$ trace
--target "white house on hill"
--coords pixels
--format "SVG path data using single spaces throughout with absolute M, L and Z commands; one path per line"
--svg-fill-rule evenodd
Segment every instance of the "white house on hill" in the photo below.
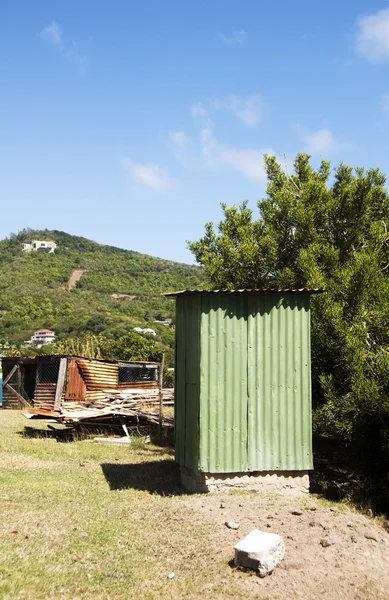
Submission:
M 55 242 L 53 241 L 45 241 L 33 240 L 32 243 L 24 243 L 22 244 L 23 248 L 23 251 L 27 252 L 36 251 L 40 249 L 49 249 L 49 253 L 54 253 L 54 251 L 57 246 Z
M 42 329 L 35 331 L 28 343 L 40 347 L 44 345 L 53 343 L 55 340 L 55 332 L 51 330 L 47 329 Z
M 143 329 L 140 327 L 135 327 L 134 326 L 133 331 L 141 335 L 147 335 L 155 337 L 156 335 L 156 331 L 150 328 L 147 328 Z

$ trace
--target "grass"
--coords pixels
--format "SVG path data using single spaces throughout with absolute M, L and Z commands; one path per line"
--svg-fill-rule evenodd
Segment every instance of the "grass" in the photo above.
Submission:
M 226 563 L 216 559 L 211 543 L 214 527 L 212 523 L 199 523 L 183 501 L 171 450 L 145 444 L 139 439 L 129 446 L 103 445 L 86 439 L 61 444 L 52 437 L 24 436 L 25 425 L 42 430 L 42 422 L 27 422 L 19 412 L 0 410 L 0 597 L 4 599 L 119 599 L 140 598 L 145 599 L 210 598 L 245 598 L 245 591 L 239 588 L 240 574 L 232 571 Z M 176 573 L 173 579 L 167 578 L 170 572 Z

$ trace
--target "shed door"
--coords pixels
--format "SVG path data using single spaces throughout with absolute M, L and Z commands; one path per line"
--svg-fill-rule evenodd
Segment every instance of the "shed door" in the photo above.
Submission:
M 69 359 L 68 363 L 67 376 L 67 381 L 65 395 L 65 401 L 85 401 L 86 397 L 86 385 L 83 378 L 79 367 L 75 359 Z
M 201 383 L 200 408 L 200 448 L 199 467 L 203 472 L 220 473 L 247 471 L 247 304 L 245 295 L 227 294 L 202 294 L 201 345 L 201 364 L 200 379 Z
M 248 295 L 248 471 L 271 470 L 303 470 L 312 468 L 311 424 L 309 296 L 305 294 L 291 294 L 283 297 L 277 293 Z

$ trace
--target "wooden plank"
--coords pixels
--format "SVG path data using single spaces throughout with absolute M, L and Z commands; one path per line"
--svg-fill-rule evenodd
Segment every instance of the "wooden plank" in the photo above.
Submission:
M 14 366 L 11 370 L 7 376 L 3 381 L 3 386 L 5 386 L 11 378 L 15 372 L 18 368 L 20 364 L 20 362 L 15 365 Z
M 130 440 L 130 436 L 126 424 L 125 420 L 122 415 L 119 415 L 119 419 L 123 430 L 127 438 Z
M 31 405 L 13 388 L 8 384 L 6 384 L 5 387 L 11 391 L 18 399 L 21 404 L 29 408 Z
M 27 411 L 30 415 L 40 416 L 45 417 L 58 417 L 58 412 L 54 412 L 51 410 L 36 409 L 29 407 Z
M 165 355 L 163 352 L 159 372 L 159 439 L 161 444 L 162 442 L 162 432 L 163 412 L 163 375 L 164 367 Z
M 67 358 L 61 358 L 60 361 L 59 371 L 58 376 L 55 396 L 54 405 L 54 410 L 58 410 L 60 407 L 62 394 L 64 389 L 65 379 L 67 364 Z

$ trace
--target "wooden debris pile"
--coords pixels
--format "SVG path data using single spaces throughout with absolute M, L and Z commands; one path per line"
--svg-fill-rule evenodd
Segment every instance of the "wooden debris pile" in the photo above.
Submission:
M 63 401 L 58 412 L 50 411 L 47 416 L 68 427 L 77 426 L 89 427 L 119 425 L 123 426 L 158 425 L 160 421 L 160 407 L 170 407 L 167 411 L 170 415 L 162 413 L 162 425 L 166 427 L 174 426 L 174 418 L 171 414 L 174 402 L 174 389 L 162 389 L 162 405 L 161 403 L 160 392 L 158 388 L 146 389 L 136 388 L 127 389 L 103 390 L 104 396 L 90 403 L 80 402 L 69 402 Z M 32 415 L 43 416 L 44 411 L 34 408 L 26 411 Z

